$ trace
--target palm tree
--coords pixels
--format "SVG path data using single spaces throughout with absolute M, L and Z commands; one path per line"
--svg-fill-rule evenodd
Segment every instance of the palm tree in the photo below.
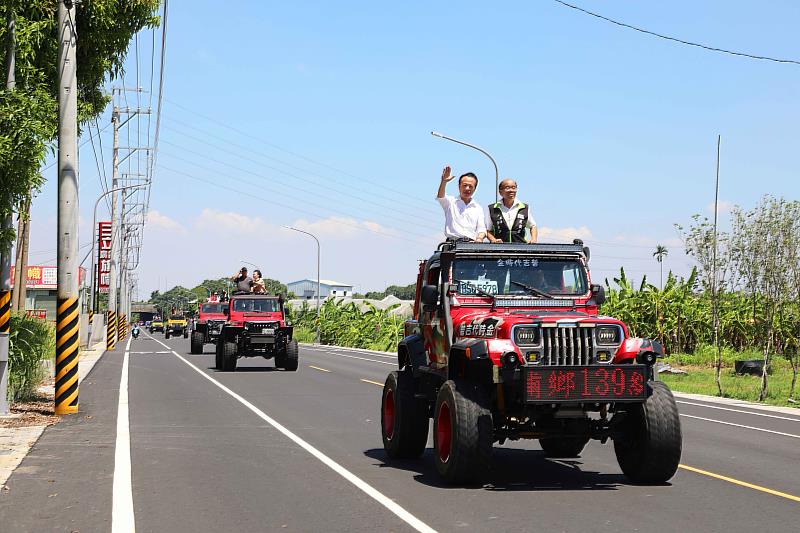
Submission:
M 668 250 L 665 246 L 658 244 L 656 250 L 653 254 L 660 266 L 660 290 L 663 290 L 663 258 L 668 255 Z

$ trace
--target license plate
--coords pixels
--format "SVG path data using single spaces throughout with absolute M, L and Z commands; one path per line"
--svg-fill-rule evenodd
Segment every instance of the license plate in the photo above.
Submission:
M 643 401 L 649 396 L 649 388 L 647 382 L 647 367 L 643 365 L 616 365 L 618 366 L 560 367 L 526 367 L 525 372 L 525 398 L 528 403 L 544 403 L 570 401 L 575 402 L 610 401 Z
M 264 334 L 271 335 L 275 333 L 275 329 L 273 328 L 262 328 L 261 333 Z

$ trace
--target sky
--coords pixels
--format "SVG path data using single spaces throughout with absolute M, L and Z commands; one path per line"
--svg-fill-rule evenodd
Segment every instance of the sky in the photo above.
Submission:
M 581 238 L 592 247 L 591 271 L 595 283 L 614 277 L 623 266 L 631 278 L 657 283 L 660 267 L 652 256 L 658 243 L 668 248 L 663 268 L 687 276 L 692 266 L 675 226 L 690 224 L 693 213 L 713 217 L 717 135 L 721 135 L 720 214 L 723 228 L 732 205 L 751 209 L 763 195 L 799 198 L 800 65 L 753 60 L 687 46 L 610 24 L 549 0 L 509 2 L 236 2 L 236 7 L 200 0 L 170 3 L 159 148 L 138 270 L 138 296 L 234 274 L 242 266 L 258 265 L 265 276 L 287 282 L 316 277 L 316 242 L 306 235 L 283 228 L 288 225 L 315 234 L 321 243 L 321 277 L 352 285 L 361 292 L 414 282 L 418 260 L 430 255 L 442 237 L 443 213 L 434 199 L 443 166 L 479 175 L 476 199 L 486 205 L 495 199 L 494 169 L 481 153 L 430 135 L 432 129 L 477 145 L 493 154 L 501 176 L 517 179 L 520 199 L 532 206 L 541 242 L 561 242 Z M 687 1 L 661 2 L 574 0 L 576 5 L 626 23 L 685 40 L 757 55 L 800 60 L 800 4 L 793 1 Z M 89 143 L 80 152 L 81 245 L 90 243 L 92 209 L 101 191 L 99 173 L 111 177 L 111 132 L 109 111 L 100 120 L 103 160 L 98 165 Z M 45 187 L 33 203 L 30 264 L 55 264 L 56 174 L 49 168 Z M 128 56 L 125 86 L 149 88 L 151 31 L 140 34 L 138 69 L 134 43 Z M 128 133 L 121 145 L 135 146 L 134 120 Z M 109 220 L 107 206 L 101 201 L 98 219 Z M 139 95 L 140 105 L 149 106 L 149 95 Z M 447 193 L 458 195 L 454 181 Z

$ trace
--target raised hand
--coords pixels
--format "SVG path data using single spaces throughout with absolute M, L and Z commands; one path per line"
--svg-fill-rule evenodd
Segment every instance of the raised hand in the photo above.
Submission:
M 451 174 L 451 167 L 449 166 L 445 166 L 442 173 L 442 177 L 441 178 L 442 182 L 448 182 L 452 180 L 455 176 Z

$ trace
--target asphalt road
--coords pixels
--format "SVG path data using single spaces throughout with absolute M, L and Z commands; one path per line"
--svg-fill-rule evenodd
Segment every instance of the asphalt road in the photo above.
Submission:
M 484 486 L 450 487 L 440 483 L 429 448 L 420 461 L 387 462 L 381 443 L 379 414 L 382 382 L 395 365 L 392 357 L 339 348 L 301 347 L 299 372 L 275 371 L 273 361 L 243 359 L 236 373 L 216 372 L 210 345 L 204 355 L 189 355 L 189 340 L 141 337 L 131 344 L 129 359 L 129 413 L 133 510 L 137 531 L 412 531 L 416 529 L 494 531 L 796 531 L 800 525 L 800 416 L 679 399 L 684 439 L 683 465 L 669 485 L 641 487 L 627 484 L 617 464 L 611 444 L 590 443 L 579 460 L 547 460 L 535 441 L 516 441 L 495 447 L 493 474 Z M 8 483 L 10 489 L 0 496 L 0 531 L 106 531 L 125 522 L 112 514 L 113 488 L 117 402 L 124 345 L 104 356 L 81 387 L 81 413 L 48 430 Z

